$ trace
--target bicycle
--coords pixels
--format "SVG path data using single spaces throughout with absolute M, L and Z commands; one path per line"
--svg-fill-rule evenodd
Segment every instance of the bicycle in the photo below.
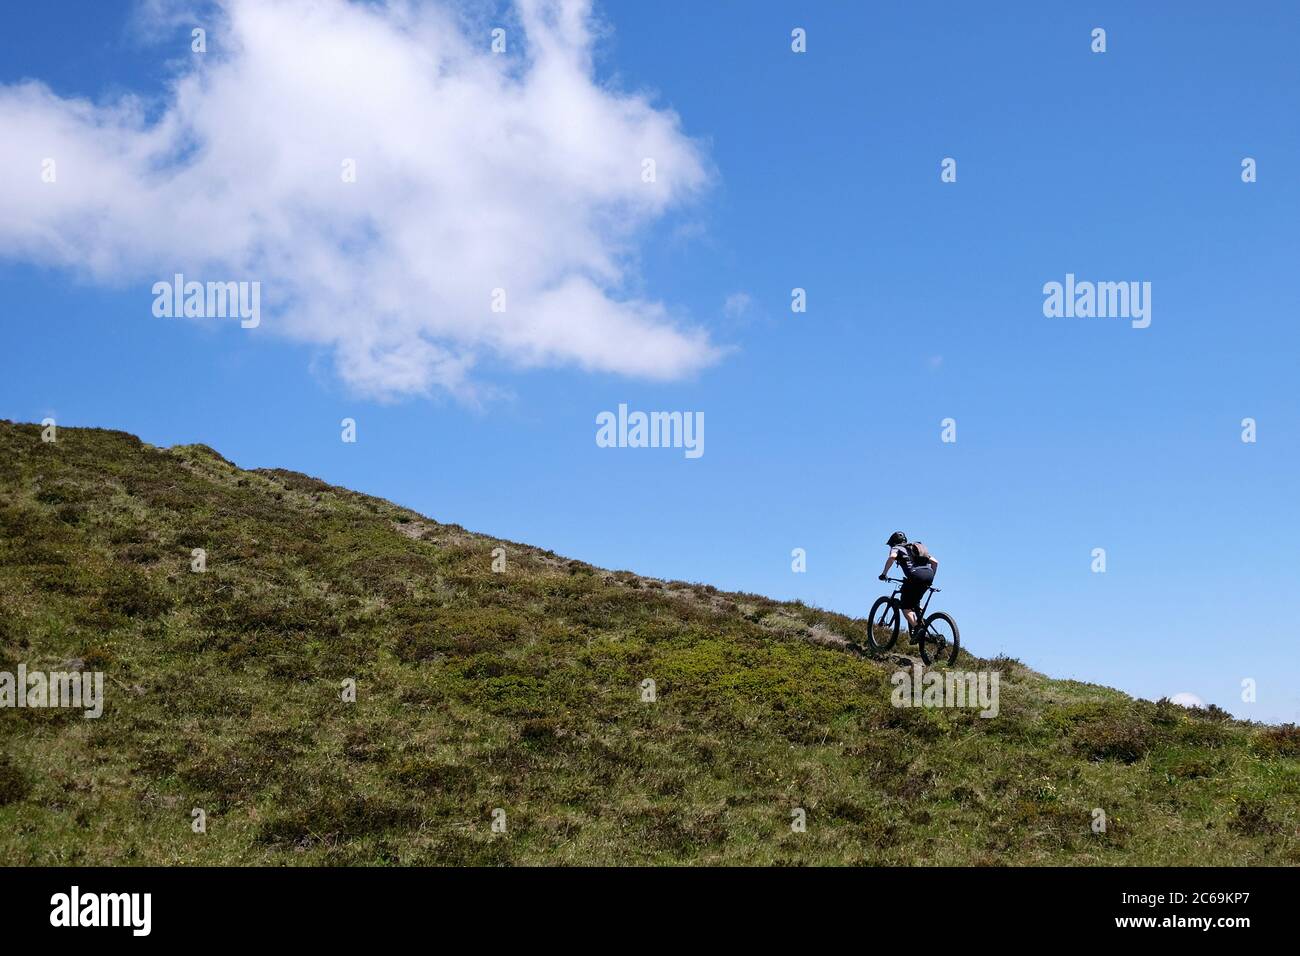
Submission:
M 927 665 L 940 661 L 950 665 L 956 662 L 960 649 L 960 640 L 957 625 L 951 616 L 944 612 L 937 612 L 927 618 L 926 613 L 932 595 L 941 590 L 930 586 L 919 610 L 917 629 L 908 624 L 910 642 L 918 644 L 922 659 Z M 878 651 L 887 651 L 893 647 L 899 635 L 901 622 L 906 620 L 899 601 L 903 579 L 887 578 L 886 580 L 897 585 L 892 594 L 878 598 L 872 606 L 868 619 L 868 639 L 871 646 Z

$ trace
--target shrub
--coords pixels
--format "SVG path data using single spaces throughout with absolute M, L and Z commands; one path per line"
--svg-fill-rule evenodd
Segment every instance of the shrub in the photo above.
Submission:
M 1246 799 L 1239 802 L 1236 815 L 1229 820 L 1228 827 L 1236 832 L 1249 836 L 1256 836 L 1272 834 L 1280 831 L 1280 825 L 1269 817 L 1266 804 L 1262 801 L 1254 799 Z
M 257 840 L 263 844 L 278 845 L 288 844 L 300 846 L 321 845 L 330 846 L 341 840 L 392 830 L 413 830 L 420 825 L 422 815 L 417 807 L 352 792 L 342 782 L 327 786 L 300 804 L 278 810 L 258 828 Z
M 152 618 L 164 613 L 170 607 L 170 598 L 154 590 L 147 575 L 135 567 L 122 564 L 113 564 L 108 575 L 99 601 L 105 610 L 133 618 L 137 617 Z
M 1134 715 L 1122 713 L 1111 713 L 1094 719 L 1085 721 L 1076 726 L 1071 733 L 1071 743 L 1077 753 L 1093 760 L 1114 760 L 1124 763 L 1133 763 L 1145 756 L 1157 741 L 1153 726 Z
M 1269 727 L 1255 736 L 1252 742 L 1253 749 L 1263 757 L 1300 757 L 1300 728 L 1293 722 L 1276 727 Z
M 430 793 L 468 795 L 474 791 L 476 776 L 474 768 L 460 765 L 436 762 L 423 757 L 406 759 L 394 770 L 393 777 L 404 786 Z
M 28 778 L 18 766 L 14 764 L 8 754 L 0 753 L 0 806 L 18 802 L 24 799 L 30 794 L 31 784 Z

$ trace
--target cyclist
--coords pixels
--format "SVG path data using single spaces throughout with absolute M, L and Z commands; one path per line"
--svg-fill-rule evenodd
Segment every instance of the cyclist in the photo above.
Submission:
M 879 578 L 885 580 L 892 565 L 897 562 L 905 578 L 900 590 L 900 605 L 909 623 L 909 633 L 914 635 L 920 602 L 933 580 L 939 563 L 920 542 L 909 543 L 906 534 L 897 530 L 888 539 L 889 554 Z

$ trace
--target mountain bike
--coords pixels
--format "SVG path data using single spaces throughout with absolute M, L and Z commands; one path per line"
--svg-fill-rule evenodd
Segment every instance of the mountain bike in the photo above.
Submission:
M 952 617 L 943 611 L 926 616 L 931 596 L 941 590 L 930 586 L 927 591 L 917 616 L 918 622 L 916 629 L 908 625 L 909 641 L 918 645 L 922 660 L 928 665 L 937 661 L 951 665 L 956 661 L 960 648 L 958 627 Z M 881 596 L 872 606 L 868 620 L 868 639 L 871 646 L 878 651 L 887 651 L 893 647 L 900 633 L 902 622 L 907 621 L 899 601 L 903 579 L 887 578 L 886 580 L 897 585 L 890 596 Z

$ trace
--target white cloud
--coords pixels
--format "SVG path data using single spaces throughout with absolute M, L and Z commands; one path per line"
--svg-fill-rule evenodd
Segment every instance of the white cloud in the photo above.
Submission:
M 332 349 L 340 376 L 363 394 L 394 396 L 447 388 L 463 396 L 474 394 L 473 366 L 484 355 L 524 367 L 564 366 L 661 379 L 684 376 L 715 361 L 720 353 L 704 330 L 674 323 L 663 304 L 628 293 L 639 230 L 708 185 L 707 161 L 671 111 L 654 108 L 644 96 L 606 89 L 593 78 L 590 0 L 517 0 L 505 57 L 489 53 L 489 27 L 470 28 L 447 4 L 363 4 L 339 0 L 221 0 L 217 19 L 207 18 L 208 49 L 180 72 L 161 111 L 130 97 L 108 104 L 61 98 L 37 82 L 0 87 L 0 209 L 0 257 L 69 267 L 95 282 L 148 286 L 181 271 L 189 278 L 261 280 L 265 328 Z M 56 160 L 57 182 L 39 179 L 43 159 Z M 141 16 L 171 17 L 167 4 L 154 0 Z M 357 183 L 342 182 L 343 159 L 356 160 Z M 506 312 L 490 309 L 495 288 L 506 290 Z M 655 182 L 642 180 L 642 160 L 655 159 Z
M 725 314 L 731 317 L 737 317 L 747 313 L 752 304 L 752 298 L 747 292 L 740 291 L 729 294 L 725 299 L 723 309 Z
M 1205 704 L 1203 700 L 1194 694 L 1187 692 L 1181 692 L 1174 695 L 1170 698 L 1171 702 L 1178 705 L 1189 708 L 1204 708 Z

